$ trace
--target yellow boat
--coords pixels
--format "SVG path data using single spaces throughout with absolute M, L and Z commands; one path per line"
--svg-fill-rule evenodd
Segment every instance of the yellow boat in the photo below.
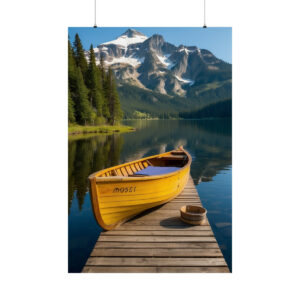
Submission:
M 89 176 L 92 204 L 95 217 L 99 225 L 106 230 L 110 230 L 115 228 L 129 219 L 148 209 L 165 203 L 173 199 L 182 192 L 188 180 L 190 171 L 191 155 L 181 147 L 176 150 L 144 158 L 102 170 L 94 173 Z

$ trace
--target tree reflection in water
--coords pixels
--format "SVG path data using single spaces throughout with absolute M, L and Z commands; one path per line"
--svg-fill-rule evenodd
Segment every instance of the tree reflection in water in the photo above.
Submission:
M 99 135 L 84 139 L 74 139 L 69 141 L 69 189 L 68 193 L 69 213 L 74 197 L 74 193 L 76 189 L 76 197 L 78 201 L 79 210 L 81 211 L 85 196 L 89 189 L 88 176 L 95 171 L 100 170 L 119 163 L 120 152 L 121 152 L 123 141 L 123 137 L 120 135 L 114 135 L 102 136 Z

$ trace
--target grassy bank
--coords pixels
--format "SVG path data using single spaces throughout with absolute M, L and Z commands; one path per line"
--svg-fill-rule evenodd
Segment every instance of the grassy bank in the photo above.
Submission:
M 82 134 L 89 134 L 93 133 L 102 134 L 107 134 L 120 133 L 131 132 L 135 130 L 133 127 L 120 125 L 112 126 L 108 125 L 92 126 L 71 125 L 70 125 L 68 128 L 68 133 L 69 135 Z

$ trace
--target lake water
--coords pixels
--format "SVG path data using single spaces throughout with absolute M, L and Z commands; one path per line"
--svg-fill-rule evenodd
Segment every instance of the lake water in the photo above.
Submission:
M 229 268 L 231 269 L 232 253 L 232 191 L 231 187 L 232 169 L 232 149 L 231 120 L 132 120 L 123 123 L 137 128 L 136 132 L 106 136 L 78 137 L 71 137 L 69 141 L 69 196 L 68 201 L 69 221 L 69 272 L 81 272 L 84 265 L 99 236 L 101 229 L 94 219 L 89 192 L 88 175 L 98 170 L 129 161 L 171 150 L 181 145 L 192 155 L 191 175 L 196 186 L 203 205 L 208 211 L 208 218 Z

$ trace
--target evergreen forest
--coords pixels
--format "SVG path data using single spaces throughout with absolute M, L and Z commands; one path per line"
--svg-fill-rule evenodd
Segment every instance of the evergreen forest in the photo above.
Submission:
M 90 46 L 88 59 L 86 59 L 82 43 L 78 34 L 76 34 L 73 46 L 69 40 L 68 42 L 68 120 L 69 124 L 89 125 L 100 125 L 104 124 L 115 125 L 122 119 L 123 115 L 118 94 L 114 75 L 111 69 L 105 70 L 103 58 L 101 58 L 99 67 L 96 65 L 95 54 L 93 49 L 93 45 Z

